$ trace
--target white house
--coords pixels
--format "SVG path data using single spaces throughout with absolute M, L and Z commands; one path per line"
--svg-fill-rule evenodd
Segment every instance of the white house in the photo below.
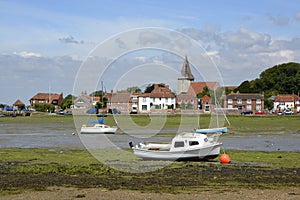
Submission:
M 162 110 L 171 109 L 175 109 L 176 103 L 175 94 L 172 93 L 167 85 L 166 86 L 157 84 L 154 84 L 154 88 L 151 93 L 147 93 L 141 94 L 138 95 L 138 108 L 139 112 L 150 112 L 151 109 Z
M 300 111 L 300 100 L 299 96 L 292 94 L 293 95 L 287 94 L 281 94 L 275 97 L 274 105 L 274 109 L 278 111 L 283 111 L 288 109 L 295 110 L 298 112 Z

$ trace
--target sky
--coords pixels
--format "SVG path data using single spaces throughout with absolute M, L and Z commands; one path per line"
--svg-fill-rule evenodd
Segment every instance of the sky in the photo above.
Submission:
M 213 0 L 209 1 L 197 0 L 182 1 L 172 0 L 98 0 L 82 1 L 76 0 L 70 1 L 4 0 L 0 0 L 0 103 L 13 104 L 18 98 L 28 106 L 29 99 L 39 92 L 63 93 L 65 96 L 74 92 L 74 84 L 80 75 L 80 70 L 95 51 L 102 48 L 104 55 L 109 47 L 104 47 L 105 42 L 113 39 L 118 43 L 120 48 L 124 48 L 124 42 L 128 45 L 128 41 L 122 41 L 118 38 L 125 38 L 124 32 L 147 27 L 157 27 L 163 29 L 173 30 L 191 38 L 201 46 L 220 72 L 225 86 L 238 85 L 243 81 L 258 78 L 261 72 L 275 65 L 290 62 L 300 62 L 300 3 L 296 0 L 264 0 L 242 1 L 233 0 L 221 1 Z M 127 87 L 131 83 L 123 84 L 119 80 L 128 77 L 127 82 L 133 78 L 125 74 L 135 72 L 136 81 L 131 82 L 132 86 L 141 86 L 147 83 L 138 80 L 154 71 L 153 76 L 159 81 L 164 81 L 176 90 L 177 71 L 179 73 L 183 60 L 176 56 L 170 56 L 170 52 L 140 50 L 142 51 L 123 55 L 105 72 L 105 77 L 111 77 L 105 86 L 107 90 L 116 89 L 120 86 Z M 160 67 L 148 65 L 142 65 L 148 63 L 163 63 L 162 68 L 170 73 L 157 73 Z M 150 45 L 144 38 L 144 46 Z M 202 81 L 200 75 L 195 81 Z M 173 83 L 166 82 L 171 78 Z

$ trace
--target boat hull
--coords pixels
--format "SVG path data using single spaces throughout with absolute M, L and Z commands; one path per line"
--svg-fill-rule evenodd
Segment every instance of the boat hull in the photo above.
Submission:
M 218 157 L 222 143 L 218 143 L 216 144 L 196 149 L 194 149 L 183 151 L 165 151 L 155 150 L 139 149 L 137 148 L 133 149 L 135 155 L 139 157 L 140 158 L 147 160 L 175 160 L 179 161 L 188 160 L 202 160 L 213 159 L 217 157 Z
M 91 127 L 82 127 L 81 130 L 81 132 L 79 133 L 84 134 L 114 134 L 117 130 L 117 128 L 111 127 L 113 128 L 108 128 L 102 129 Z

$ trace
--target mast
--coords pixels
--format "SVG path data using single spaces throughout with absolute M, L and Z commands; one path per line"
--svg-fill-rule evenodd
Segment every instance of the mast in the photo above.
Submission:
M 103 95 L 104 97 L 103 88 L 103 81 L 101 81 L 102 89 L 102 94 L 101 98 L 102 104 L 101 103 L 102 107 L 102 117 L 104 117 L 104 104 L 103 106 L 104 103 L 103 98 L 104 100 Z

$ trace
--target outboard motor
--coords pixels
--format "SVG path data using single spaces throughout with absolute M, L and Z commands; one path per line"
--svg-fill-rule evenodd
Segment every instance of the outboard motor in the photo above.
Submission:
M 129 143 L 130 148 L 133 148 L 133 144 L 134 143 L 130 142 Z

